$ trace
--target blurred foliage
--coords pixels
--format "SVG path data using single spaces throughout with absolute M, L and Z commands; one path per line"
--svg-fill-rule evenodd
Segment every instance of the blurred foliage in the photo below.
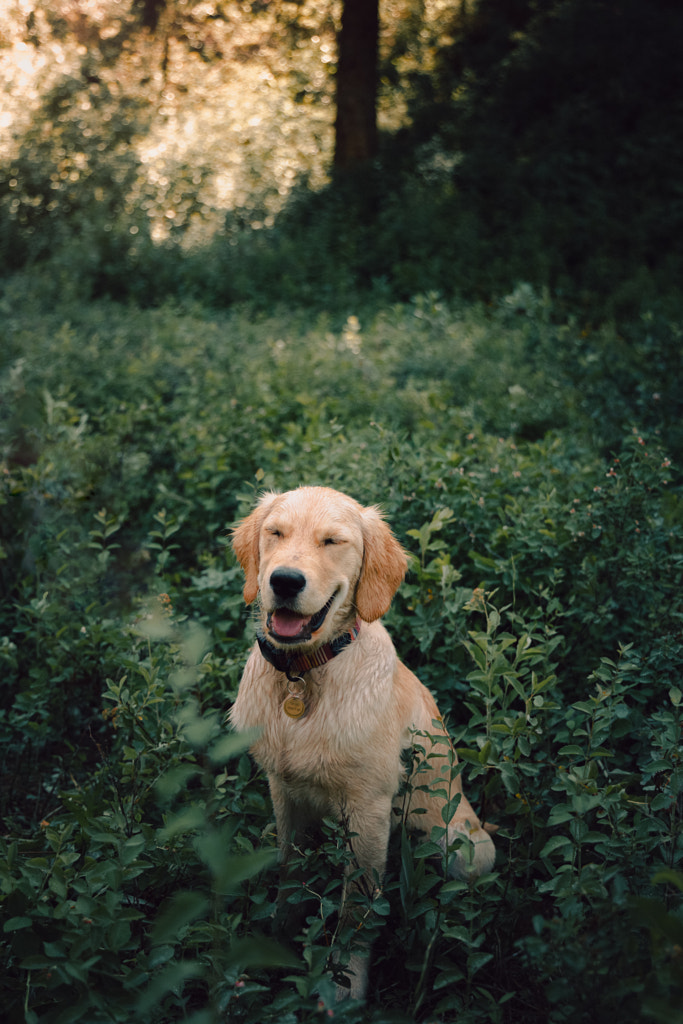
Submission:
M 659 0 L 645 9 L 635 0 L 616 3 L 573 0 L 540 5 L 519 0 L 481 0 L 477 5 L 462 5 L 457 17 L 454 43 L 440 51 L 438 72 L 422 82 L 414 113 L 418 133 L 433 125 L 430 142 L 459 157 L 453 180 L 459 192 L 480 209 L 488 208 L 487 225 L 492 232 L 527 230 L 550 265 L 548 271 L 558 286 L 569 284 L 616 289 L 620 275 L 636 278 L 658 270 L 669 288 L 682 271 L 672 242 L 679 230 L 683 208 L 677 162 L 683 156 L 681 139 L 683 70 L 677 56 L 677 41 L 683 31 L 683 9 L 671 0 Z
M 272 215 L 297 177 L 304 173 L 314 186 L 324 182 L 332 113 L 329 71 L 334 34 L 331 4 L 187 4 L 171 0 L 162 6 L 154 32 L 140 25 L 140 4 L 105 1 L 87 5 L 17 2 L 2 15 L 6 41 L 3 66 L 5 100 L 4 141 L 12 163 L 4 168 L 3 204 L 25 249 L 23 258 L 37 259 L 90 226 L 98 232 L 119 235 L 119 244 L 139 232 L 158 241 L 173 237 L 188 243 L 208 237 L 220 226 L 226 208 L 248 209 L 247 224 Z M 106 264 L 106 238 L 93 246 L 92 254 Z M 5 259 L 17 266 L 17 249 L 8 243 Z M 298 57 L 294 62 L 285 57 L 292 49 Z M 63 233 L 50 230 L 56 221 Z
M 385 134 L 380 161 L 342 183 L 327 183 L 333 135 L 335 42 L 340 3 L 193 4 L 170 0 L 159 8 L 154 31 L 140 24 L 146 5 L 101 1 L 79 6 L 15 0 L 1 16 L 4 111 L 0 124 L 6 157 L 0 186 L 1 262 L 9 270 L 47 260 L 57 276 L 66 261 L 84 296 L 107 294 L 155 303 L 172 293 L 223 305 L 234 301 L 344 303 L 359 289 L 403 300 L 430 290 L 489 299 L 525 280 L 583 308 L 587 318 L 630 317 L 656 302 L 678 305 L 681 215 L 681 64 L 676 46 L 683 30 L 680 4 L 659 0 L 645 12 L 640 2 L 495 0 L 453 5 L 442 0 L 386 0 L 382 7 L 379 120 Z

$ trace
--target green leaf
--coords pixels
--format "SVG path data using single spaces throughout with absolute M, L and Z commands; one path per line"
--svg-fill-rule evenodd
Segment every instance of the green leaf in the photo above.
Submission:
M 537 694 L 548 687 L 552 683 L 557 682 L 557 676 L 553 673 L 544 678 L 543 680 L 537 681 L 534 674 L 533 693 Z
M 172 941 L 177 940 L 180 931 L 190 923 L 205 914 L 210 904 L 207 897 L 192 891 L 182 891 L 174 895 L 162 908 L 155 921 L 151 935 L 151 941 L 153 945 L 165 945 Z
M 159 799 L 162 803 L 166 803 L 172 800 L 177 794 L 185 789 L 190 779 L 199 774 L 201 770 L 198 765 L 179 765 L 165 772 L 155 783 L 155 789 Z
M 466 893 L 469 889 L 469 884 L 466 880 L 460 879 L 452 879 L 444 884 L 441 888 L 441 894 L 460 893 Z
M 107 930 L 107 939 L 109 946 L 112 950 L 118 951 L 124 949 L 127 945 L 131 936 L 131 928 L 127 921 L 123 920 L 116 920 Z
M 524 701 L 526 700 L 526 694 L 524 686 L 520 680 L 516 673 L 505 672 L 503 677 L 506 683 L 512 687 L 520 698 Z
M 234 894 L 242 882 L 263 870 L 272 866 L 277 861 L 277 851 L 273 849 L 258 850 L 248 855 L 226 855 L 230 838 L 230 828 L 212 831 L 198 837 L 195 842 L 198 853 L 210 869 L 214 877 L 214 884 L 217 891 L 225 895 Z
M 571 806 L 565 803 L 566 804 L 555 805 L 551 808 L 548 819 L 548 824 L 550 827 L 565 823 L 573 818 L 576 812 L 574 810 Z
M 492 960 L 494 954 L 481 951 L 470 953 L 467 960 L 469 974 L 473 975 L 476 973 L 484 966 Z
M 458 747 L 456 752 L 459 759 L 467 763 L 474 764 L 478 766 L 481 764 L 480 755 L 480 751 L 469 748 Z
M 120 858 L 121 862 L 124 866 L 129 865 L 138 858 L 146 846 L 146 842 L 145 837 L 139 833 L 126 840 L 120 850 Z
M 476 564 L 486 568 L 496 568 L 496 561 L 490 557 L 484 556 L 473 550 L 468 551 L 469 556 Z
M 540 853 L 541 858 L 547 857 L 559 850 L 566 850 L 567 848 L 571 848 L 572 844 L 570 837 L 566 836 L 552 836 L 546 843 Z
M 46 942 L 43 943 L 44 952 L 48 957 L 56 959 L 63 959 L 66 955 L 63 944 L 59 942 Z
M 572 708 L 573 708 L 587 714 L 593 714 L 596 708 L 596 705 L 594 701 L 580 701 L 572 704 Z
M 479 644 L 475 643 L 464 642 L 464 646 L 479 668 L 483 673 L 486 669 L 486 656 L 484 651 Z
M 444 988 L 456 985 L 466 978 L 462 970 L 454 968 L 442 971 L 436 978 L 433 987 L 435 991 Z
M 447 824 L 451 821 L 457 810 L 462 798 L 462 794 L 457 793 L 454 797 L 441 806 L 441 817 L 445 824 Z
M 206 821 L 206 813 L 203 807 L 195 806 L 188 806 L 176 814 L 168 815 L 164 826 L 160 831 L 160 836 L 163 841 L 167 841 L 177 835 L 200 828 Z
M 151 1009 L 160 1002 L 168 992 L 181 992 L 185 982 L 194 978 L 203 977 L 204 969 L 199 961 L 189 960 L 177 960 L 171 963 L 158 974 L 153 979 L 139 1000 L 137 1008 L 137 1019 L 142 1020 L 147 1018 Z
M 251 747 L 261 734 L 261 729 L 252 729 L 239 733 L 230 733 L 217 740 L 208 750 L 209 759 L 215 764 L 222 764 L 236 757 Z
M 420 843 L 414 853 L 415 859 L 424 859 L 429 857 L 443 855 L 443 848 L 438 844 L 431 841 L 426 841 L 421 843 Z
M 444 936 L 459 942 L 467 946 L 471 946 L 471 937 L 469 929 L 461 925 L 444 925 L 443 930 Z
M 28 927 L 32 927 L 33 923 L 32 919 L 24 916 L 11 917 L 4 923 L 3 930 L 5 932 L 10 932 L 19 930 Z
M 666 868 L 659 871 L 653 876 L 652 880 L 654 884 L 668 883 L 673 885 L 683 893 L 683 873 L 669 868 Z

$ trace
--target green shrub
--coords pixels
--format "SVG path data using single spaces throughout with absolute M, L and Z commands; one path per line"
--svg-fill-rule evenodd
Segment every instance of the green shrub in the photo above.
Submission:
M 4 287 L 0 370 L 0 483 L 2 838 L 0 901 L 5 1013 L 9 1020 L 309 1021 L 329 1013 L 342 1020 L 540 1021 L 675 1020 L 680 1002 L 681 858 L 681 482 L 676 460 L 675 394 L 663 371 L 673 365 L 677 328 L 652 318 L 631 327 L 629 349 L 612 327 L 588 332 L 558 317 L 548 297 L 522 285 L 494 306 L 451 306 L 433 293 L 404 305 L 313 316 L 309 309 L 209 314 L 200 307 L 148 310 L 40 296 L 40 285 L 17 276 Z M 468 793 L 480 813 L 498 828 L 496 871 L 471 887 L 449 880 L 431 838 L 394 833 L 380 902 L 368 902 L 366 926 L 376 932 L 370 1005 L 333 1004 L 332 954 L 343 958 L 347 942 L 334 917 L 348 845 L 344 828 L 327 822 L 320 843 L 299 851 L 310 885 L 289 898 L 312 897 L 296 937 L 283 949 L 270 934 L 277 888 L 272 817 L 265 781 L 224 723 L 253 634 L 228 531 L 261 489 L 301 483 L 328 483 L 381 506 L 411 556 L 411 569 L 386 619 L 401 655 L 436 695 L 457 747 Z M 614 364 L 607 395 L 600 390 L 601 373 Z

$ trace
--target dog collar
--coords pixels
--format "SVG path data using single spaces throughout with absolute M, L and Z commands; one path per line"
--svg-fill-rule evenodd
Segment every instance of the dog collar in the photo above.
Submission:
M 323 665 L 330 661 L 348 646 L 357 639 L 361 626 L 361 621 L 358 617 L 353 626 L 339 636 L 321 646 L 309 654 L 301 653 L 290 653 L 277 647 L 268 640 L 266 636 L 261 630 L 257 631 L 256 638 L 263 657 L 279 671 L 285 673 L 290 682 L 300 680 L 303 674 L 312 669 Z

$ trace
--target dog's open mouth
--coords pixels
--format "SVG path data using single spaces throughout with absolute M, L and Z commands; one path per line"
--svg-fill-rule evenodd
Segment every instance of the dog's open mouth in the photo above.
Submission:
M 301 643 L 311 639 L 313 633 L 320 629 L 332 605 L 335 596 L 334 593 L 323 608 L 312 616 L 303 616 L 299 613 L 287 607 L 280 607 L 269 613 L 266 622 L 267 628 L 272 637 L 276 640 L 283 643 Z

